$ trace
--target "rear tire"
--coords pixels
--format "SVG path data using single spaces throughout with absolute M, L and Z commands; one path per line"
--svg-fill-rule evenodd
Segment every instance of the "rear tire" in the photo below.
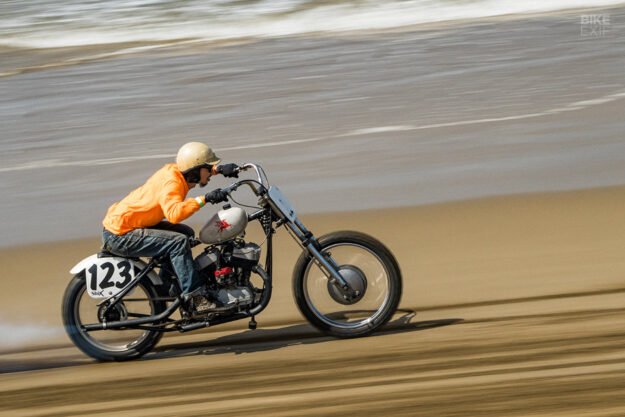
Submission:
M 320 237 L 318 241 L 322 253 L 331 252 L 332 257 L 344 272 L 343 277 L 355 288 L 361 289 L 363 294 L 350 301 L 340 300 L 338 289 L 330 284 L 307 251 L 303 252 L 295 266 L 293 278 L 293 289 L 295 300 L 301 312 L 310 323 L 323 332 L 335 337 L 346 338 L 358 337 L 368 335 L 389 321 L 395 312 L 400 301 L 402 290 L 401 273 L 397 262 L 389 249 L 376 239 L 363 233 L 350 231 L 339 231 Z
M 86 332 L 80 325 L 98 323 L 98 314 L 91 314 L 87 317 L 81 317 L 83 299 L 87 310 L 97 309 L 96 305 L 102 299 L 93 299 L 87 294 L 84 273 L 80 273 L 71 280 L 64 294 L 62 305 L 62 315 L 65 328 L 70 338 L 79 349 L 89 356 L 100 361 L 123 361 L 137 359 L 152 349 L 158 342 L 162 336 L 162 332 L 155 331 L 127 330 L 105 330 Z M 160 313 L 166 309 L 166 302 L 155 299 L 159 296 L 156 287 L 147 279 L 142 279 L 135 291 L 140 290 L 146 296 L 144 310 L 151 315 Z M 97 339 L 105 332 L 113 338 L 126 336 L 130 333 L 130 342 L 120 345 L 109 344 L 117 343 L 114 338 L 112 342 Z M 124 304 L 116 314 L 123 316 L 123 312 L 129 313 Z M 123 298 L 118 305 L 125 303 Z M 136 333 L 141 335 L 135 338 Z M 125 298 L 131 298 L 130 294 Z

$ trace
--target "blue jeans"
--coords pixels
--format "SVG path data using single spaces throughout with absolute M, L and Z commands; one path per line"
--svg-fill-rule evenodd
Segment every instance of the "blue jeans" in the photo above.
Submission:
M 191 292 L 201 286 L 201 280 L 198 272 L 195 267 L 189 242 L 187 230 L 191 231 L 191 237 L 193 232 L 188 226 L 180 225 L 173 225 L 167 222 L 162 222 L 153 228 L 146 228 L 136 229 L 121 235 L 113 234 L 104 228 L 102 237 L 104 249 L 119 256 L 134 257 L 143 257 L 168 256 L 181 285 L 183 294 Z

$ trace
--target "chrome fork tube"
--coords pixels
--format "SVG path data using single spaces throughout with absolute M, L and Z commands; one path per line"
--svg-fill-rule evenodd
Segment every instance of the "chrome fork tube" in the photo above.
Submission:
M 338 270 L 338 266 L 332 258 L 326 259 L 320 252 L 315 245 L 316 241 L 314 237 L 297 218 L 292 222 L 287 222 L 286 225 L 299 240 L 301 244 L 311 255 L 318 263 L 318 264 L 326 276 L 330 279 L 335 280 L 344 291 L 352 290 L 348 282 L 344 280 Z

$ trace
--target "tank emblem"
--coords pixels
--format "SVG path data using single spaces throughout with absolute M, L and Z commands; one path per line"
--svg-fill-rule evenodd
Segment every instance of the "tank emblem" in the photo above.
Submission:
M 219 227 L 218 233 L 222 233 L 225 229 L 232 226 L 225 220 L 217 220 L 216 222 L 216 226 Z

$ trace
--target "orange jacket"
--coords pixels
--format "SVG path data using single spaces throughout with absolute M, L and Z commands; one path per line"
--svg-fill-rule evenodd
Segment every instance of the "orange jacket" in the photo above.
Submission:
M 112 205 L 108 210 L 102 223 L 107 230 L 117 235 L 121 235 L 135 229 L 153 226 L 165 219 L 172 223 L 178 223 L 186 219 L 200 209 L 202 205 L 194 197 L 184 200 L 189 190 L 188 186 L 182 174 L 174 163 L 166 165 L 149 178 L 145 184 L 131 192 L 121 201 Z

